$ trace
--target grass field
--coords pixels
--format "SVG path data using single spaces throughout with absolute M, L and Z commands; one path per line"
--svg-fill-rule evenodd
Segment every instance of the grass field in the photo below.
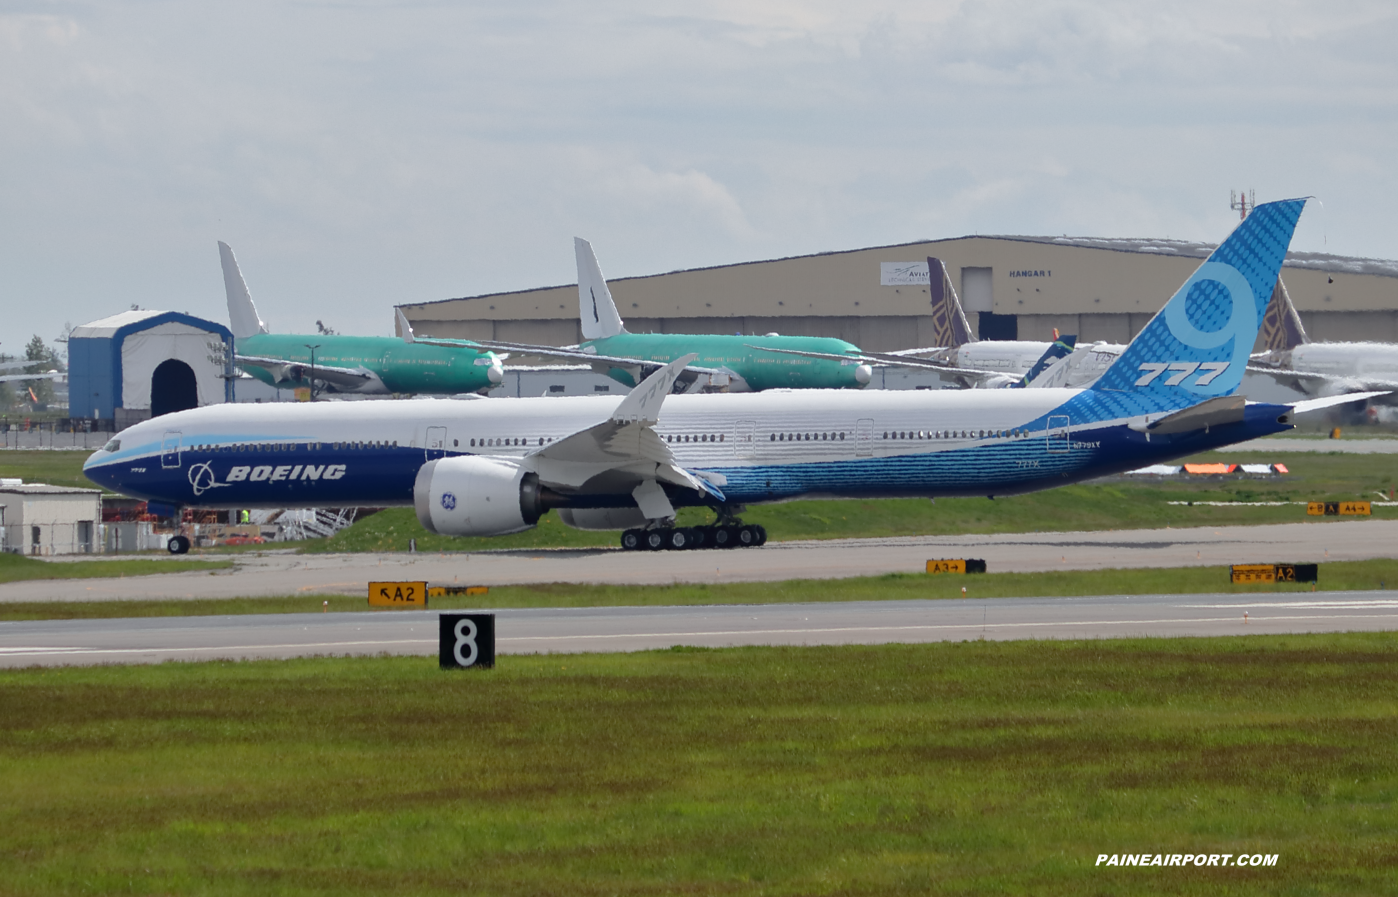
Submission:
M 0 450 L 0 477 L 10 478 L 19 477 L 27 483 L 42 483 L 61 486 L 95 489 L 100 488 L 82 474 L 82 466 L 91 453 L 87 451 L 43 450 Z
M 1309 593 L 1310 584 L 1231 584 L 1226 566 L 1159 569 L 1007 573 L 966 576 L 900 574 L 831 580 L 649 586 L 550 584 L 491 587 L 486 595 L 433 598 L 430 609 L 765 604 L 810 602 L 1111 595 L 1225 593 Z M 295 595 L 253 598 L 190 600 L 0 603 L 0 621 L 168 616 L 190 616 L 316 612 L 328 605 L 329 612 L 361 612 L 369 610 L 365 593 L 354 595 Z M 1386 588 L 1386 582 L 1398 582 L 1398 559 L 1327 563 L 1320 570 L 1322 592 Z
M 232 567 L 232 561 L 173 560 L 138 559 L 98 560 L 75 562 L 49 562 L 0 551 L 0 583 L 28 580 L 48 580 L 136 576 L 199 570 L 227 569 Z
M 508 657 L 494 671 L 440 672 L 431 658 L 323 659 L 0 672 L 0 838 L 0 889 L 9 894 L 929 894 L 1377 894 L 1398 892 L 1398 644 L 1389 633 L 1208 639 L 1065 642 L 976 642 L 876 647 L 688 649 L 633 654 Z M 1255 868 L 1096 868 L 1098 854 L 1277 854 L 1277 866 Z

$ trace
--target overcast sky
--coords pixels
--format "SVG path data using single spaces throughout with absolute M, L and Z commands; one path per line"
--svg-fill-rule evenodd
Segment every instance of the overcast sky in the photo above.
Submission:
M 226 319 L 216 240 L 232 244 L 262 315 L 277 332 L 306 332 L 318 318 L 346 333 L 391 333 L 391 305 L 575 281 L 571 236 L 590 238 L 609 277 L 973 233 L 1170 237 L 1219 241 L 1235 223 L 1228 190 L 1254 187 L 1259 200 L 1316 194 L 1292 248 L 1394 259 L 1398 6 L 1382 2 L 1055 2 L 1051 0 L 806 2 L 416 2 L 0 2 L 0 352 L 136 305 Z

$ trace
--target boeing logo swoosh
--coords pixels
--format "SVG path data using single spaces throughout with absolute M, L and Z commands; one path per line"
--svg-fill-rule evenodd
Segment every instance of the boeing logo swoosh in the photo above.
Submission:
M 218 482 L 209 462 L 206 462 L 190 466 L 188 477 L 193 493 L 196 497 L 214 488 L 225 488 L 228 484 Z

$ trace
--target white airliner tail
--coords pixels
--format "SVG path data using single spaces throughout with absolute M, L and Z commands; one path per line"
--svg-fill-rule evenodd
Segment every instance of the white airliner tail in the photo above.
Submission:
M 625 332 L 623 324 L 590 244 L 585 239 L 575 237 L 575 249 L 578 277 L 580 317 L 582 334 L 585 340 L 593 340 L 613 336 Z
M 269 332 L 264 322 L 260 319 L 245 282 L 241 274 L 232 250 L 226 243 L 219 241 L 219 248 L 227 298 L 230 326 L 235 338 L 240 339 Z

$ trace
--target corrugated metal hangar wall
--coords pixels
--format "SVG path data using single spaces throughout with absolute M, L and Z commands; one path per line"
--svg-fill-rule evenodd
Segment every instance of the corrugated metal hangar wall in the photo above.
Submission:
M 1088 340 L 1128 341 L 1211 251 L 1211 245 L 1168 240 L 970 236 L 617 279 L 609 282 L 627 329 L 632 332 L 767 333 L 840 337 L 871 351 L 887 351 L 933 344 L 926 274 L 915 267 L 930 255 L 943 260 L 972 323 L 984 338 L 1048 339 L 1054 327 Z M 1398 262 L 1294 252 L 1289 258 L 1282 277 L 1312 340 L 1398 340 Z M 581 341 L 575 284 L 401 306 L 417 334 L 449 338 L 476 338 L 564 345 Z M 597 247 L 605 270 L 606 247 Z

